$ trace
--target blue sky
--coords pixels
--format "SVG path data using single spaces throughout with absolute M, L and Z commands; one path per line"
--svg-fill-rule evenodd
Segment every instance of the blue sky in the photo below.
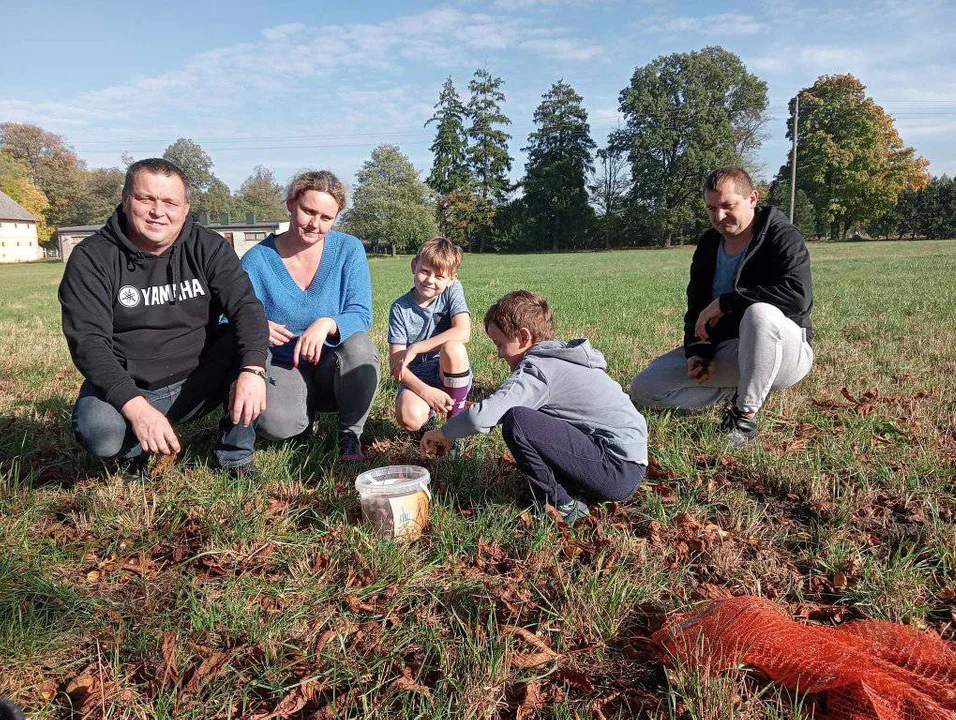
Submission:
M 903 140 L 929 160 L 932 174 L 956 174 L 956 25 L 952 0 L 877 0 L 837 3 L 767 0 L 718 4 L 661 0 L 516 0 L 429 2 L 202 2 L 128 3 L 0 0 L 6 62 L 0 81 L 0 121 L 32 122 L 62 135 L 92 167 L 119 165 L 123 151 L 137 158 L 160 154 L 177 137 L 195 138 L 214 159 L 216 174 L 235 190 L 258 163 L 273 169 L 281 182 L 305 167 L 331 168 L 349 182 L 375 145 L 395 143 L 427 174 L 434 127 L 424 128 L 444 79 L 451 74 L 463 98 L 475 67 L 484 66 L 505 80 L 515 180 L 523 173 L 523 154 L 536 105 L 553 82 L 562 77 L 583 96 L 598 145 L 618 123 L 618 96 L 636 68 L 661 55 L 719 44 L 741 56 L 749 70 L 769 83 L 770 115 L 761 157 L 764 176 L 771 176 L 786 159 L 785 125 L 788 99 L 820 75 L 852 72 L 867 85 L 869 94 L 895 117 Z

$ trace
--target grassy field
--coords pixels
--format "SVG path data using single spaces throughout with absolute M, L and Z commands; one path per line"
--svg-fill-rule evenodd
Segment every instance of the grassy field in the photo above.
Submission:
M 502 457 L 500 434 L 471 439 L 459 460 L 426 461 L 390 419 L 395 382 L 383 381 L 366 434 L 372 465 L 415 460 L 431 469 L 434 493 L 431 527 L 410 547 L 376 539 L 362 524 L 352 483 L 357 469 L 336 463 L 333 425 L 325 422 L 311 443 L 261 446 L 257 456 L 267 478 L 257 485 L 231 479 L 210 465 L 214 418 L 185 430 L 188 447 L 175 466 L 162 470 L 149 485 L 125 485 L 73 446 L 68 415 L 80 382 L 62 339 L 55 293 L 62 265 L 0 267 L 0 690 L 28 708 L 32 717 L 189 718 L 205 717 L 521 718 L 808 718 L 811 705 L 736 671 L 711 681 L 693 667 L 663 668 L 646 641 L 665 613 L 723 594 L 758 593 L 802 618 L 831 624 L 862 617 L 904 622 L 956 640 L 956 242 L 885 242 L 813 246 L 816 366 L 799 386 L 773 397 L 761 418 L 761 447 L 729 452 L 713 432 L 717 410 L 697 415 L 648 412 L 653 463 L 648 480 L 629 502 L 605 505 L 570 534 L 530 504 L 524 481 Z M 554 306 L 559 337 L 588 336 L 608 357 L 611 374 L 623 385 L 655 355 L 678 344 L 690 249 L 564 255 L 467 257 L 460 276 L 477 319 L 494 299 L 517 287 L 542 292 Z M 372 260 L 376 340 L 384 351 L 388 303 L 411 285 L 407 258 Z M 488 391 L 507 374 L 477 322 L 471 349 L 479 392 Z

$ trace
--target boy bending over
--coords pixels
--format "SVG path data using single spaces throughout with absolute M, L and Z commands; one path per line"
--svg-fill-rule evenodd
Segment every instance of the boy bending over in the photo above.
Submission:
M 529 476 L 534 492 L 554 505 L 569 524 L 588 513 L 587 502 L 621 500 L 631 495 L 643 478 L 647 462 L 647 429 L 644 417 L 636 410 L 619 384 L 606 374 L 606 359 L 583 338 L 564 342 L 553 340 L 552 312 L 544 298 L 527 291 L 515 291 L 503 297 L 488 310 L 484 318 L 485 331 L 513 372 L 494 394 L 422 436 L 421 447 L 424 452 L 444 453 L 455 439 L 487 431 L 501 423 L 503 437 L 521 470 Z
M 388 336 L 391 374 L 400 383 L 395 408 L 397 421 L 411 432 L 420 429 L 428 419 L 440 412 L 447 412 L 451 418 L 462 411 L 472 383 L 472 375 L 465 345 L 470 340 L 471 322 L 461 283 L 456 278 L 462 255 L 461 249 L 444 237 L 436 237 L 424 243 L 411 264 L 414 284 L 411 290 L 393 302 L 389 315 Z

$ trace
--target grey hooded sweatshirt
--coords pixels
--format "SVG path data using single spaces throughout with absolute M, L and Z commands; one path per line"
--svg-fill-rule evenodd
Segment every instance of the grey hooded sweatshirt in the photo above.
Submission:
M 478 433 L 486 433 L 501 422 L 507 411 L 514 407 L 528 407 L 566 421 L 586 434 L 608 454 L 621 460 L 647 465 L 648 458 L 646 422 L 619 385 L 605 372 L 607 364 L 601 352 L 592 347 L 587 339 L 576 339 L 568 342 L 542 341 L 534 345 L 496 392 L 445 423 L 441 431 L 448 439 L 457 439 Z

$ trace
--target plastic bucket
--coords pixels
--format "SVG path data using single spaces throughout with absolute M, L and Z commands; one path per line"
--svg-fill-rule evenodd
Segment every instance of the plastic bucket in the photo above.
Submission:
M 364 518 L 380 536 L 405 539 L 410 541 L 419 538 L 428 521 L 430 494 L 429 488 L 430 474 L 425 468 L 413 465 L 395 465 L 369 470 L 359 475 L 355 481 L 355 487 L 359 494 Z

